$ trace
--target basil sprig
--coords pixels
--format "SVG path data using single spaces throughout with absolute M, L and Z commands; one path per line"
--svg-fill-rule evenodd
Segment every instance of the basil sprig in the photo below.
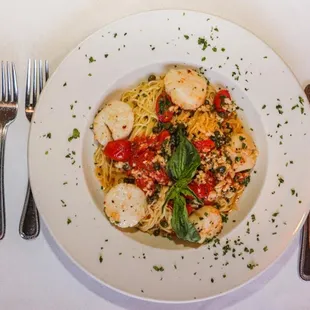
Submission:
M 197 204 L 202 204 L 202 202 L 188 186 L 195 174 L 200 164 L 200 157 L 196 149 L 185 136 L 181 128 L 177 132 L 179 143 L 175 151 L 169 160 L 167 166 L 168 173 L 171 178 L 175 182 L 168 192 L 163 207 L 171 200 L 173 201 L 173 210 L 171 223 L 172 227 L 178 238 L 192 242 L 198 242 L 200 238 L 199 234 L 193 224 L 189 222 L 187 213 L 185 196 L 193 196 Z

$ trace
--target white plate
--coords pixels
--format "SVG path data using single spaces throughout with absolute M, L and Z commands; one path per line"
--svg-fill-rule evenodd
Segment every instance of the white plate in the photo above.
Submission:
M 32 189 L 39 210 L 55 239 L 73 261 L 92 276 L 107 285 L 125 293 L 144 299 L 172 302 L 182 302 L 209 298 L 225 293 L 246 283 L 268 267 L 286 248 L 302 224 L 309 208 L 310 194 L 308 187 L 310 148 L 309 108 L 307 102 L 302 103 L 303 93 L 293 75 L 277 55 L 261 41 L 245 30 L 220 18 L 196 12 L 168 10 L 149 12 L 131 16 L 104 27 L 80 44 L 61 64 L 44 89 L 33 118 L 29 146 L 29 166 Z M 96 112 L 107 96 L 117 96 L 118 91 L 134 84 L 151 73 L 161 73 L 174 64 L 204 67 L 212 83 L 229 87 L 236 102 L 244 111 L 239 114 L 252 132 L 260 153 L 252 181 L 241 199 L 238 211 L 232 214 L 221 236 L 221 244 L 189 248 L 177 245 L 167 239 L 152 237 L 142 233 L 125 234 L 112 226 L 99 210 L 103 201 L 103 194 L 93 172 L 93 135 L 89 128 Z M 198 43 L 198 37 L 206 37 L 210 46 L 204 50 Z M 67 142 L 75 127 L 80 131 L 80 138 Z M 162 272 L 153 270 L 154 265 L 165 268 Z M 45 137 L 46 133 L 51 133 L 51 138 Z M 70 159 L 65 156 L 71 152 Z

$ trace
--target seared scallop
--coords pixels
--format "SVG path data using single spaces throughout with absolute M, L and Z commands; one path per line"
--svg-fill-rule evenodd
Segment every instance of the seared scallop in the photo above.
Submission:
M 97 115 L 94 122 L 106 124 L 111 133 L 114 140 L 122 139 L 127 138 L 130 134 L 133 128 L 134 118 L 134 114 L 132 108 L 128 104 L 118 100 L 109 101 Z
M 257 153 L 256 148 L 252 139 L 249 135 L 242 133 L 244 134 L 236 134 L 231 137 L 231 144 L 227 149 L 233 162 L 233 167 L 235 172 L 239 172 L 251 169 L 253 168 L 256 162 Z
M 122 228 L 133 227 L 137 225 L 145 216 L 146 198 L 145 194 L 141 189 L 136 186 L 132 184 L 120 183 L 112 188 L 107 194 L 104 201 L 104 210 L 110 222 Z
M 196 71 L 189 69 L 170 69 L 166 75 L 164 81 L 166 93 L 170 96 L 173 103 L 178 106 L 182 109 L 187 110 L 195 110 L 201 106 L 205 102 L 207 89 L 207 83 L 205 79 L 199 75 Z
M 192 213 L 189 218 L 189 221 L 194 225 L 200 236 L 199 243 L 203 243 L 207 239 L 211 239 L 216 236 L 221 232 L 223 226 L 222 222 L 222 218 L 219 210 L 214 207 L 210 206 L 204 206 L 197 210 Z
M 99 113 L 94 120 L 93 125 L 94 138 L 104 147 L 106 146 L 108 142 L 112 140 L 111 132 L 110 131 L 102 119 L 99 115 L 101 113 Z

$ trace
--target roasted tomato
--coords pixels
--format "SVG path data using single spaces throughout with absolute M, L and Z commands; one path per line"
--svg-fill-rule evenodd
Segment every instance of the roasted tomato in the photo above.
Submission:
M 170 99 L 166 93 L 162 93 L 158 98 L 156 104 L 156 113 L 160 122 L 165 123 L 171 121 L 171 120 L 173 116 L 173 112 L 168 109 L 172 106 Z
M 210 192 L 214 190 L 215 182 L 214 175 L 213 177 L 212 173 L 207 173 L 206 176 L 206 183 L 202 184 L 198 184 L 196 181 L 192 181 L 189 185 L 190 189 L 206 204 L 211 202 L 208 199 Z
M 205 140 L 197 141 L 193 143 L 198 152 L 204 152 L 206 153 L 210 151 L 214 148 L 215 148 L 215 143 L 210 139 Z
M 131 155 L 131 142 L 128 140 L 116 140 L 114 141 L 110 141 L 106 146 L 103 151 L 106 156 L 116 161 L 126 162 L 130 157 Z
M 168 130 L 163 130 L 157 137 L 157 142 L 159 143 L 159 147 L 161 147 L 162 144 L 164 140 L 165 140 L 170 137 L 170 134 Z
M 217 112 L 223 113 L 227 112 L 223 107 L 225 99 L 228 98 L 230 101 L 231 99 L 231 98 L 230 94 L 228 90 L 227 90 L 224 89 L 217 92 L 214 98 L 214 105 Z
M 157 153 L 161 148 L 164 141 L 170 137 L 170 133 L 166 130 L 163 130 L 160 134 L 149 137 L 143 136 L 135 137 L 131 143 L 131 154 L 128 160 L 129 166 L 131 167 L 127 172 L 128 176 L 132 175 L 136 180 L 136 185 L 146 192 L 151 193 L 155 191 L 155 184 L 166 185 L 169 183 L 169 178 L 163 166 L 156 159 Z
M 193 211 L 195 209 L 189 204 L 186 204 L 186 208 L 189 216 Z

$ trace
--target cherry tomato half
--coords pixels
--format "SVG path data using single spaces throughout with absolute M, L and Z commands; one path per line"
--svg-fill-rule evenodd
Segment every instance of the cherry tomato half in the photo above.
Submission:
M 189 188 L 206 204 L 210 202 L 208 199 L 209 194 L 213 189 L 214 191 L 215 181 L 215 180 L 212 174 L 211 173 L 207 173 L 206 178 L 206 183 L 204 184 L 198 184 L 197 182 L 193 181 L 189 184 Z
M 162 93 L 158 98 L 156 104 L 156 112 L 159 121 L 165 123 L 171 121 L 172 117 L 173 117 L 173 112 L 171 111 L 169 111 L 170 106 L 172 105 L 169 97 L 164 93 Z
M 131 154 L 131 142 L 128 140 L 117 140 L 113 141 L 109 141 L 104 150 L 104 154 L 108 157 L 116 161 L 120 161 L 123 162 L 128 160 Z
M 189 216 L 193 211 L 195 209 L 189 204 L 186 204 L 186 208 Z
M 206 140 L 197 141 L 193 143 L 198 152 L 208 152 L 214 148 L 215 148 L 215 143 L 210 139 Z
M 217 112 L 227 112 L 224 108 L 223 110 L 222 104 L 226 97 L 227 98 L 231 100 L 231 97 L 229 91 L 225 89 L 224 89 L 217 92 L 214 98 L 214 105 Z
M 170 134 L 168 130 L 164 130 L 157 136 L 157 140 L 160 145 L 160 147 L 164 140 L 166 140 L 169 136 L 170 138 Z

